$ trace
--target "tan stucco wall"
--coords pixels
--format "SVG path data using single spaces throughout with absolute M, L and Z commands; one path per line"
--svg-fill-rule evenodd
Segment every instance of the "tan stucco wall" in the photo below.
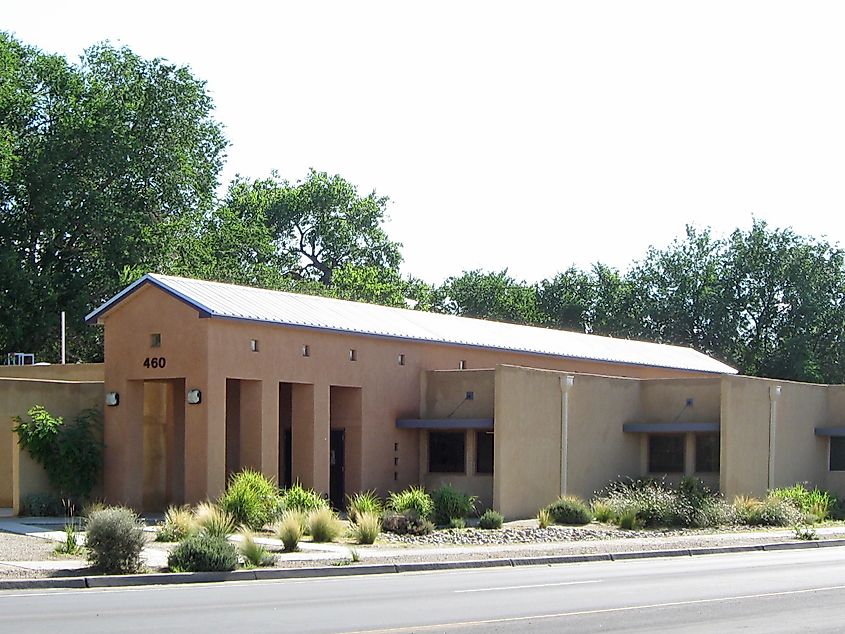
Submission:
M 0 378 L 16 378 L 47 379 L 71 381 L 104 381 L 104 363 L 99 363 L 63 364 L 12 366 L 0 366 Z
M 425 407 L 420 400 L 420 382 L 423 371 L 456 369 L 462 360 L 469 369 L 492 368 L 501 363 L 574 371 L 637 376 L 696 376 L 690 373 L 675 370 L 557 358 L 485 349 L 366 336 L 231 320 L 199 318 L 195 310 L 151 285 L 135 292 L 104 317 L 107 390 L 121 393 L 120 406 L 106 409 L 107 441 L 106 493 L 109 499 L 137 506 L 143 497 L 141 480 L 130 475 L 143 467 L 143 448 L 141 407 L 144 380 L 185 377 L 185 389 L 199 388 L 204 396 L 201 404 L 185 406 L 185 494 L 188 502 L 218 495 L 225 483 L 226 378 L 260 381 L 252 398 L 260 403 L 261 423 L 255 438 L 261 437 L 259 464 L 266 474 L 278 478 L 279 382 L 311 387 L 306 391 L 294 389 L 293 444 L 293 475 L 307 485 L 326 491 L 329 481 L 330 386 L 361 387 L 361 432 L 347 444 L 346 465 L 350 475 L 346 487 L 374 488 L 383 494 L 419 481 L 419 431 L 395 428 L 397 418 L 417 418 Z M 167 358 L 166 369 L 143 368 L 144 358 L 154 355 Z M 161 348 L 150 349 L 149 334 L 161 333 Z M 250 339 L 258 340 L 258 352 L 250 351 Z M 349 361 L 349 348 L 356 349 L 356 361 Z M 302 357 L 302 345 L 309 345 L 310 356 Z M 406 364 L 398 365 L 398 355 L 403 353 Z M 306 407 L 303 396 L 311 401 Z
M 0 420 L 2 424 L 0 431 L 0 507 L 20 509 L 20 500 L 30 493 L 50 492 L 50 488 L 42 468 L 31 459 L 28 453 L 20 451 L 17 442 L 17 437 L 12 430 L 15 416 L 26 417 L 26 413 L 33 405 L 43 405 L 53 416 L 60 416 L 69 420 L 85 409 L 90 407 L 101 408 L 103 396 L 103 383 L 95 381 L 65 381 L 34 379 L 19 379 L 3 377 L 0 381 Z

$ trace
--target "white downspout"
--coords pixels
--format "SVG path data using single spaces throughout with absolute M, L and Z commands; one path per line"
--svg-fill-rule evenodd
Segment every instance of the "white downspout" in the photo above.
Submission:
M 574 382 L 574 376 L 570 375 L 560 377 L 561 401 L 561 435 L 560 458 L 560 495 L 563 496 L 567 494 L 568 490 L 568 438 L 569 416 L 569 394 Z
M 767 490 L 773 488 L 774 480 L 776 440 L 777 402 L 781 394 L 781 386 L 771 386 L 769 391 L 770 405 L 769 441 L 768 462 Z

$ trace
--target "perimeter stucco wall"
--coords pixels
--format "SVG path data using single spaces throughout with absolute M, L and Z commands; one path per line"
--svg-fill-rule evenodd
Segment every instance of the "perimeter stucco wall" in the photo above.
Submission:
M 737 495 L 764 496 L 769 488 L 791 486 L 798 482 L 805 482 L 812 486 L 830 485 L 827 468 L 827 439 L 814 434 L 815 427 L 830 425 L 831 413 L 829 398 L 832 389 L 828 386 L 739 376 L 722 378 L 721 435 L 721 489 L 728 500 Z M 774 454 L 771 477 L 769 472 L 770 440 L 770 425 L 774 414 Z M 840 387 L 836 386 L 832 392 L 838 395 Z
M 500 363 L 588 373 L 648 377 L 711 376 L 677 370 L 559 358 L 470 347 L 359 335 L 236 320 L 202 318 L 186 303 L 151 285 L 144 286 L 118 304 L 104 316 L 106 391 L 120 392 L 120 406 L 106 408 L 106 495 L 109 500 L 137 506 L 141 499 L 141 480 L 131 474 L 143 471 L 143 381 L 185 378 L 185 390 L 200 389 L 203 403 L 185 406 L 185 499 L 189 502 L 217 496 L 224 488 L 226 468 L 226 378 L 260 382 L 249 386 L 259 420 L 249 421 L 252 446 L 249 462 L 270 476 L 278 478 L 279 452 L 279 383 L 293 383 L 294 410 L 293 430 L 293 477 L 308 486 L 328 491 L 331 387 L 361 388 L 360 426 L 346 421 L 346 492 L 373 488 L 383 494 L 420 481 L 420 431 L 396 429 L 396 419 L 421 417 L 420 381 L 424 371 L 457 369 L 462 361 L 467 369 L 491 369 Z M 166 358 L 166 368 L 143 367 L 144 359 L 153 356 Z M 161 347 L 150 349 L 150 334 L 161 333 Z M 252 339 L 258 341 L 258 352 L 249 349 Z M 304 344 L 310 349 L 307 358 L 301 353 Z M 349 360 L 350 348 L 355 350 L 356 361 Z M 404 354 L 404 366 L 397 361 Z
M 12 430 L 15 424 L 12 419 L 17 416 L 25 418 L 28 410 L 35 405 L 43 405 L 52 415 L 71 420 L 82 410 L 93 407 L 101 410 L 103 398 L 103 384 L 99 381 L 77 381 L 0 377 L 0 420 L 2 424 L 0 431 L 0 508 L 12 508 L 19 513 L 21 500 L 30 494 L 51 492 L 51 488 L 42 467 L 34 462 L 26 451 L 21 451 L 17 443 L 17 437 Z M 79 375 L 88 376 L 88 370 L 75 366 L 66 366 L 76 368 Z M 62 375 L 73 376 L 74 372 L 64 371 Z

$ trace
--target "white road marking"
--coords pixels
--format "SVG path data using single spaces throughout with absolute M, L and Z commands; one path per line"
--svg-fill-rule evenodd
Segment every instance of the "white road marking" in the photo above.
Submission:
M 845 590 L 845 585 L 840 585 L 797 590 L 722 597 L 716 598 L 649 604 L 557 613 L 472 621 L 463 621 L 424 625 L 406 626 L 391 628 L 349 631 L 344 634 L 382 634 L 404 632 L 415 632 L 437 630 L 448 628 L 468 627 L 558 618 L 651 609 L 723 602 L 739 600 L 765 598 L 838 590 Z
M 457 594 L 468 593 L 498 591 L 526 589 L 546 587 L 565 586 L 599 583 L 602 581 L 600 580 L 586 580 L 582 581 L 575 581 L 554 583 L 550 583 L 527 585 L 508 586 L 498 587 L 481 588 L 465 590 L 458 590 L 452 591 Z

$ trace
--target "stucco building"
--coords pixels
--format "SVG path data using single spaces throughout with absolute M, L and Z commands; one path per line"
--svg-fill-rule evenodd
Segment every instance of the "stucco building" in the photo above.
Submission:
M 845 494 L 845 387 L 802 384 L 737 376 L 733 368 L 687 348 L 521 326 L 149 274 L 91 313 L 86 320 L 104 326 L 105 354 L 102 389 L 106 451 L 103 495 L 145 511 L 218 496 L 230 473 L 249 466 L 288 484 L 296 480 L 327 493 L 339 507 L 346 493 L 373 488 L 383 494 L 419 483 L 431 488 L 449 482 L 512 518 L 531 516 L 563 492 L 587 497 L 618 476 L 695 474 L 730 496 L 739 493 L 762 495 L 767 488 L 807 481 Z

